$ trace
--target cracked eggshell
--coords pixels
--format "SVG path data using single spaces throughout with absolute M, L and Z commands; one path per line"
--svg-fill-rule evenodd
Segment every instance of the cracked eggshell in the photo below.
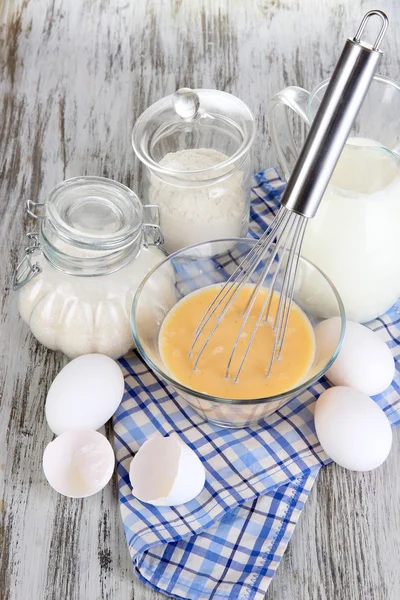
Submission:
M 203 489 L 205 482 L 205 470 L 203 465 L 195 452 L 178 437 L 155 437 L 145 441 L 131 461 L 129 474 L 132 487 L 132 494 L 141 501 L 156 506 L 175 506 L 183 504 L 195 498 Z
M 115 464 L 114 452 L 108 440 L 100 433 L 92 430 L 82 429 L 67 431 L 48 444 L 43 454 L 43 468 L 45 476 L 49 483 L 58 493 L 71 498 L 82 498 L 90 496 L 104 488 L 112 476 Z
M 107 356 L 99 354 L 89 354 L 74 359 L 63 368 L 53 381 L 47 396 L 45 411 L 47 421 L 50 428 L 55 434 L 59 435 L 70 429 L 90 429 L 97 430 L 105 424 L 115 412 L 121 402 L 124 391 L 124 380 L 121 369 L 115 361 Z

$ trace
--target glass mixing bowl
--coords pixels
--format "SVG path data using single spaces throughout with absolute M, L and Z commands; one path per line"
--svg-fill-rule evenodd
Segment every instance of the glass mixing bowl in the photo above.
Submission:
M 215 397 L 190 389 L 176 380 L 167 371 L 159 353 L 159 334 L 164 318 L 176 303 L 190 293 L 206 286 L 225 282 L 255 244 L 257 240 L 236 238 L 213 241 L 191 246 L 171 255 L 149 273 L 138 288 L 132 305 L 131 322 L 133 335 L 138 351 L 151 369 L 174 388 L 201 416 L 213 423 L 226 427 L 244 427 L 256 423 L 281 407 L 291 398 L 300 393 L 324 375 L 339 353 L 345 333 L 345 311 L 339 295 L 332 283 L 316 266 L 301 257 L 294 292 L 294 301 L 304 312 L 314 328 L 326 318 L 339 317 L 339 326 L 336 332 L 329 340 L 316 338 L 316 349 L 313 365 L 301 383 L 283 393 L 273 396 L 248 399 L 230 399 Z M 247 282 L 256 283 L 265 263 L 261 261 Z M 263 285 L 268 287 L 274 274 L 277 264 L 277 259 Z M 278 274 L 276 289 L 281 290 L 282 274 Z

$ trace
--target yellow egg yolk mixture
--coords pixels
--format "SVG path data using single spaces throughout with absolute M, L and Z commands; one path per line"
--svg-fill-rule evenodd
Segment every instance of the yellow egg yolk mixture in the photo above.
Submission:
M 216 313 L 202 332 L 190 358 L 189 354 L 197 328 L 206 310 L 220 289 L 221 285 L 212 285 L 193 292 L 177 303 L 166 317 L 160 331 L 159 344 L 161 356 L 168 373 L 180 383 L 194 390 L 213 396 L 230 399 L 251 399 L 271 396 L 290 390 L 303 380 L 313 363 L 315 351 L 315 341 L 312 325 L 301 309 L 293 303 L 290 310 L 286 334 L 279 360 L 274 361 L 269 376 L 266 376 L 271 358 L 275 336 L 272 328 L 279 301 L 279 294 L 275 292 L 272 298 L 268 321 L 261 321 L 251 345 L 237 383 L 234 379 L 256 323 L 268 290 L 264 287 L 259 292 L 241 336 L 227 378 L 226 370 L 230 355 L 243 322 L 243 313 L 254 286 L 249 284 L 242 288 L 228 311 L 212 336 L 200 358 L 195 371 L 194 366 L 198 353 L 216 321 Z

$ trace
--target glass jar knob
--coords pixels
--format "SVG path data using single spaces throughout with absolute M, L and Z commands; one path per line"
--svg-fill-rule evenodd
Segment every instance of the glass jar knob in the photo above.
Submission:
M 198 115 L 200 104 L 199 96 L 190 88 L 181 88 L 175 92 L 172 99 L 174 108 L 177 115 L 181 118 L 185 120 L 194 120 Z

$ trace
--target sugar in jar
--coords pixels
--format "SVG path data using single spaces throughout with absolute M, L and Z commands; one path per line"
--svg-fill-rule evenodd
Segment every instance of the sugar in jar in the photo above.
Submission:
M 40 204 L 28 201 L 28 212 L 40 222 L 39 232 L 28 234 L 29 241 L 24 256 L 15 273 L 14 289 L 18 291 L 19 313 L 40 343 L 53 350 L 59 350 L 71 358 L 88 353 L 102 353 L 114 358 L 120 357 L 134 345 L 130 329 L 130 311 L 133 297 L 144 276 L 166 256 L 157 246 L 162 239 L 158 221 L 157 207 L 145 209 L 136 194 L 124 185 L 106 178 L 86 176 L 69 179 L 59 184 L 50 194 L 46 203 Z

